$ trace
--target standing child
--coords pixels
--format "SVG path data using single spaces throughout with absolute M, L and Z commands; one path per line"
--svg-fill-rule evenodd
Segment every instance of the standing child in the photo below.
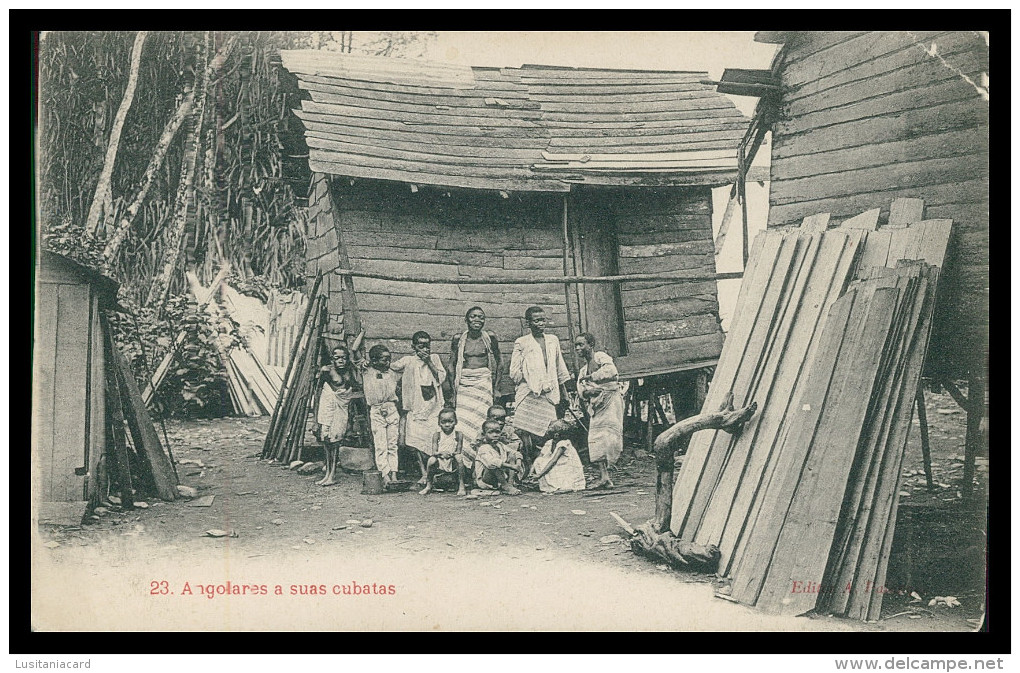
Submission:
M 453 409 L 445 409 L 440 412 L 438 422 L 440 430 L 434 433 L 432 439 L 432 453 L 428 460 L 426 468 L 426 487 L 419 493 L 424 496 L 433 490 L 435 476 L 439 470 L 448 473 L 456 473 L 458 477 L 458 487 L 457 495 L 466 495 L 464 473 L 464 466 L 461 459 L 464 439 L 463 434 L 455 429 L 457 422 L 457 415 Z
M 477 446 L 477 455 L 474 461 L 474 473 L 476 485 L 480 488 L 492 489 L 495 483 L 500 490 L 508 495 L 517 495 L 521 493 L 513 483 L 523 472 L 523 463 L 521 454 L 508 448 L 501 440 L 501 425 L 498 421 L 488 420 L 482 424 L 483 441 Z
M 540 491 L 548 493 L 585 490 L 585 478 L 582 464 L 574 446 L 566 436 L 571 430 L 571 425 L 561 419 L 550 424 L 547 436 L 549 438 L 534 461 L 532 467 L 532 471 L 539 484 Z
M 339 449 L 349 426 L 349 409 L 351 400 L 358 396 L 360 386 L 357 380 L 355 367 L 351 361 L 349 349 L 345 346 L 339 344 L 332 352 L 332 363 L 321 368 L 320 372 L 321 388 L 316 414 L 316 419 L 319 425 L 319 436 L 325 448 L 326 460 L 326 472 L 324 477 L 316 483 L 323 486 L 328 486 L 336 483 Z
M 390 369 L 392 356 L 389 350 L 384 346 L 377 344 L 369 350 L 369 367 L 364 374 L 363 385 L 365 399 L 370 409 L 370 419 L 375 451 L 376 467 L 382 474 L 384 486 L 393 482 L 397 479 L 398 461 L 397 447 L 399 416 L 396 404 L 397 375 Z

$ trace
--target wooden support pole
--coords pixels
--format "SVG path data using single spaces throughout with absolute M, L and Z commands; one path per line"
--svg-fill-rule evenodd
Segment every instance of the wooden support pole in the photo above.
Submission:
M 564 193 L 562 201 L 562 222 L 564 286 L 566 313 L 571 357 L 574 373 L 579 370 L 576 353 L 574 349 L 575 333 L 573 315 L 570 300 L 570 283 L 566 280 L 570 275 L 569 253 L 570 247 L 568 220 L 568 199 L 569 193 Z
M 980 425 L 984 412 L 985 383 L 984 378 L 980 373 L 972 370 L 969 376 L 967 402 L 967 415 L 965 455 L 961 493 L 965 500 L 969 498 L 973 491 L 973 482 L 975 470 L 976 455 L 981 448 L 982 440 Z
M 699 282 L 738 279 L 743 278 L 743 272 L 731 272 L 707 274 L 682 271 L 625 275 L 591 276 L 580 275 L 515 277 L 485 276 L 479 277 L 462 276 L 452 277 L 433 277 L 411 274 L 397 274 L 345 269 L 338 269 L 333 272 L 337 275 L 358 278 L 368 278 L 400 282 L 433 283 L 431 284 L 522 285 L 572 283 L 615 283 L 661 281 L 678 282 Z
M 928 491 L 934 490 L 934 484 L 932 468 L 929 435 L 929 431 L 926 413 L 925 400 L 922 382 L 918 387 L 916 395 L 916 401 L 919 424 L 923 464 L 924 468 Z
M 748 224 L 748 220 L 746 196 L 746 170 L 747 172 L 745 149 L 743 144 L 739 147 L 738 160 L 738 196 L 741 204 L 742 220 L 742 269 L 746 269 L 747 263 L 749 257 Z
M 941 384 L 959 406 L 966 411 L 969 409 L 969 405 L 968 400 L 954 383 L 947 378 L 941 379 Z
M 685 451 L 694 432 L 706 429 L 721 429 L 731 434 L 737 434 L 742 430 L 743 424 L 757 412 L 757 402 L 736 411 L 733 406 L 733 393 L 729 392 L 717 412 L 704 413 L 681 420 L 662 433 L 654 442 L 657 470 L 655 516 L 651 524 L 655 532 L 661 533 L 669 529 L 671 520 L 674 478 L 674 462 L 676 453 Z M 649 412 L 653 414 L 650 401 Z

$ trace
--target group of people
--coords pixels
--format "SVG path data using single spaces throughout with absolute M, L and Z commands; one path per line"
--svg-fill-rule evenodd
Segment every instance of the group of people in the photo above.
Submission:
M 580 368 L 575 380 L 566 366 L 558 337 L 546 333 L 547 320 L 542 307 L 529 307 L 524 316 L 529 332 L 515 341 L 508 370 L 515 387 L 512 420 L 504 408 L 494 403 L 502 376 L 499 340 L 485 328 L 485 312 L 474 306 L 465 315 L 466 330 L 452 339 L 449 366 L 431 351 L 431 335 L 421 330 L 411 337 L 412 354 L 393 362 L 390 351 L 380 343 L 369 348 L 367 362 L 355 362 L 346 346 L 338 346 L 332 350 L 332 362 L 320 370 L 321 389 L 316 412 L 320 438 L 326 450 L 326 473 L 319 484 L 335 484 L 339 449 L 348 427 L 351 401 L 363 395 L 368 408 L 376 464 L 385 485 L 397 481 L 399 444 L 413 449 L 419 463 L 423 496 L 433 491 L 435 477 L 442 473 L 456 475 L 459 494 L 464 495 L 469 482 L 482 489 L 497 489 L 514 496 L 522 482 L 534 480 L 544 492 L 583 490 L 586 486 L 581 460 L 569 436 L 574 426 L 560 418 L 569 387 L 575 388 L 588 414 L 587 442 L 590 461 L 599 466 L 600 476 L 592 488 L 612 487 L 609 469 L 623 452 L 623 391 L 612 356 L 597 349 L 593 335 L 582 333 L 573 344 Z M 450 395 L 444 395 L 443 382 L 448 382 Z

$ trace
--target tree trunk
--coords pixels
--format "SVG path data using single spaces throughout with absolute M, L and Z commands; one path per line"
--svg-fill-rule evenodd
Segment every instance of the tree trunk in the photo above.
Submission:
M 651 523 L 654 532 L 662 533 L 670 527 L 672 508 L 672 497 L 674 482 L 674 460 L 678 450 L 686 451 L 692 435 L 699 430 L 710 429 L 721 429 L 731 434 L 739 433 L 744 423 L 752 417 L 757 409 L 757 402 L 738 410 L 734 410 L 732 393 L 728 393 L 718 412 L 704 413 L 681 420 L 658 436 L 654 443 L 657 469 L 655 516 Z
M 139 74 L 141 53 L 148 31 L 139 31 L 136 36 L 131 56 L 131 62 L 128 80 L 124 95 L 113 124 L 102 171 L 99 178 L 94 196 L 86 222 L 86 232 L 96 235 L 101 222 L 101 215 L 109 213 L 109 205 L 112 201 L 111 180 L 119 145 L 120 137 L 127 114 L 132 104 Z
M 195 121 L 186 140 L 184 158 L 175 207 L 175 212 L 171 231 L 166 244 L 163 268 L 150 287 L 146 304 L 161 308 L 169 291 L 170 283 L 179 258 L 188 219 L 189 206 L 193 201 L 193 188 L 197 162 L 201 144 L 201 130 L 207 95 L 208 84 L 216 72 L 222 68 L 236 40 L 236 36 L 231 36 L 227 44 L 216 53 L 215 57 L 207 62 L 207 66 L 198 70 L 202 74 L 195 83 L 196 97 L 193 115 Z M 203 44 L 204 53 L 208 56 L 208 46 Z
M 161 168 L 169 147 L 181 126 L 190 113 L 195 101 L 195 93 L 194 88 L 184 99 L 167 124 L 156 146 L 152 157 L 141 180 L 142 184 L 132 203 L 128 206 L 116 230 L 108 241 L 103 251 L 104 263 L 109 265 L 118 251 L 133 224 L 134 220 L 146 197 L 156 174 Z

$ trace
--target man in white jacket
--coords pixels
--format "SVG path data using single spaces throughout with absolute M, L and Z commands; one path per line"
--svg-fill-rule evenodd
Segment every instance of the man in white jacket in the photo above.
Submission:
M 514 426 L 522 440 L 526 472 L 535 455 L 535 447 L 539 446 L 551 422 L 557 419 L 556 408 L 562 398 L 562 386 L 571 376 L 563 357 L 558 336 L 545 334 L 546 318 L 542 308 L 534 306 L 527 309 L 524 316 L 531 333 L 518 338 L 515 342 L 510 364 L 509 374 L 516 385 L 515 400 Z

